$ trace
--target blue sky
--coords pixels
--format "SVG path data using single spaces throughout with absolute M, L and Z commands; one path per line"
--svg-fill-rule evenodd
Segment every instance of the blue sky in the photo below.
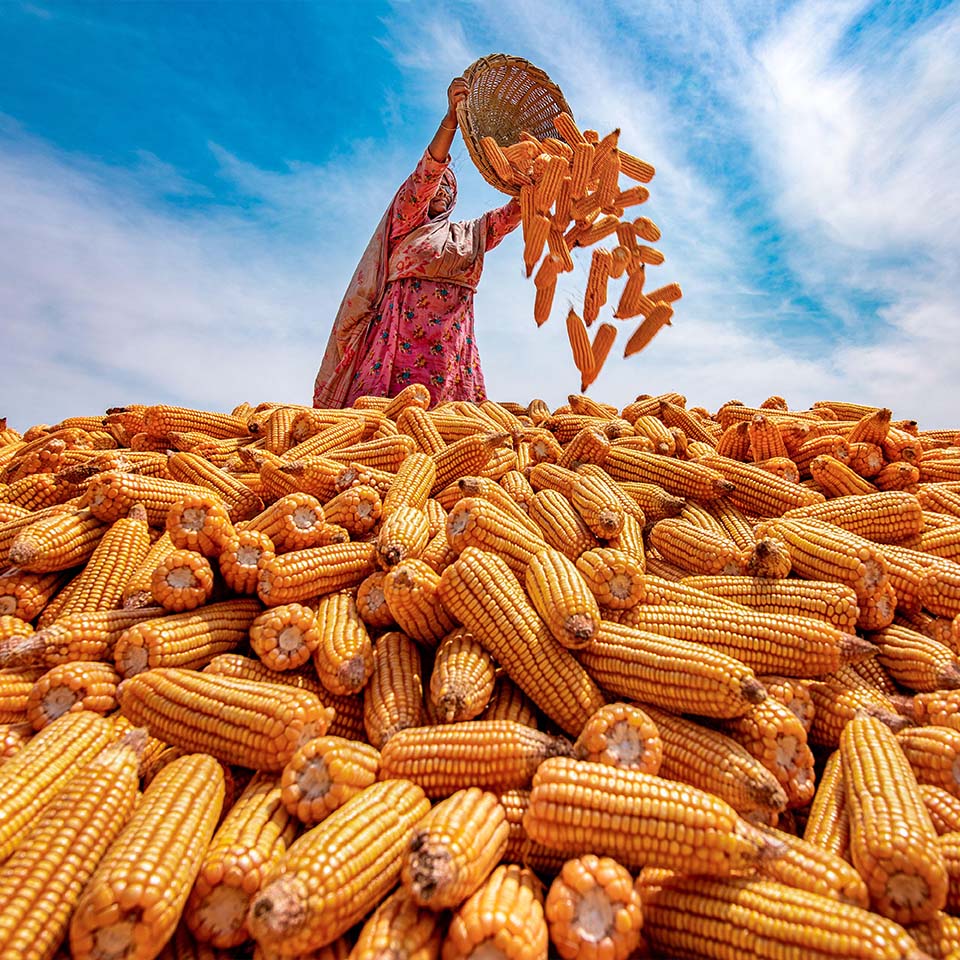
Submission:
M 711 410 L 733 397 L 754 404 L 777 392 L 798 408 L 819 399 L 851 399 L 886 405 L 928 427 L 960 426 L 960 254 L 960 3 L 835 0 L 704 2 L 550 0 L 546 2 L 202 2 L 56 3 L 0 2 L 0 304 L 5 360 L 0 411 L 18 429 L 129 402 L 172 402 L 215 409 L 264 400 L 310 403 L 312 383 L 344 287 L 385 206 L 426 145 L 443 113 L 447 82 L 478 56 L 503 50 L 542 66 L 562 88 L 581 126 L 621 131 L 621 144 L 658 168 L 643 213 L 659 223 L 666 263 L 650 270 L 650 286 L 677 280 L 685 291 L 672 324 L 642 354 L 623 360 L 627 323 L 590 395 L 622 406 L 638 394 L 677 390 Z M 488 256 L 476 303 L 477 336 L 490 397 L 525 402 L 538 395 L 554 406 L 580 388 L 562 324 L 567 305 L 581 303 L 590 252 L 560 281 L 551 321 L 537 330 L 518 231 Z M 505 200 L 481 179 L 459 139 L 451 152 L 460 182 L 459 216 L 473 217 Z

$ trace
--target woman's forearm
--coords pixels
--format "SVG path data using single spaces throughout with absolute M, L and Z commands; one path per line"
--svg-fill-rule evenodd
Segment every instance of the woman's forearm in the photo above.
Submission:
M 428 151 L 433 159 L 438 162 L 444 162 L 448 159 L 450 151 L 457 128 L 457 122 L 456 113 L 448 112 L 441 122 L 435 134 L 428 147 Z

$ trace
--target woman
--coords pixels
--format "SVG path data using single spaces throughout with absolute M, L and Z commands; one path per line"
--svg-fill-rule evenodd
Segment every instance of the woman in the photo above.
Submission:
M 398 191 L 361 259 L 338 311 L 315 385 L 314 407 L 345 407 L 362 395 L 392 396 L 413 382 L 427 385 L 434 403 L 453 399 L 479 402 L 487 398 L 474 335 L 473 296 L 482 271 L 484 254 L 520 223 L 520 208 L 516 199 L 472 221 L 452 222 L 449 218 L 456 200 L 457 182 L 449 166 L 449 152 L 457 126 L 456 106 L 465 99 L 469 90 L 463 78 L 455 78 L 448 87 L 448 111 L 414 172 Z

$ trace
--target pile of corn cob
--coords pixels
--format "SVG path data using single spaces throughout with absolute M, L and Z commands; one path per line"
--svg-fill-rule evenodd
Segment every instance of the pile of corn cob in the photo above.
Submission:
M 647 201 L 650 191 L 641 185 L 652 181 L 654 166 L 619 148 L 619 129 L 602 138 L 593 130 L 581 131 L 568 113 L 560 113 L 553 121 L 559 136 L 541 140 L 524 134 L 518 142 L 502 147 L 489 135 L 479 142 L 491 166 L 504 183 L 519 188 L 525 264 L 528 278 L 536 269 L 534 318 L 539 327 L 549 319 L 559 273 L 575 270 L 571 250 L 588 247 L 616 234 L 617 244 L 612 250 L 597 247 L 592 253 L 581 318 L 571 307 L 567 315 L 567 331 L 575 364 L 581 375 L 581 391 L 585 391 L 597 378 L 616 337 L 616 326 L 604 321 L 591 342 L 586 328 L 592 325 L 607 302 L 609 280 L 626 277 L 613 317 L 622 320 L 642 315 L 644 320 L 627 341 L 624 358 L 642 350 L 663 326 L 671 323 L 674 302 L 683 295 L 676 282 L 644 293 L 646 265 L 663 264 L 663 252 L 638 241 L 656 242 L 662 236 L 656 224 L 648 218 L 622 219 L 626 209 Z M 620 173 L 639 183 L 621 191 Z
M 574 394 L 567 405 L 431 403 L 422 385 L 389 399 L 363 398 L 345 411 L 246 403 L 227 414 L 164 406 L 133 406 L 0 437 L 0 958 L 482 958 L 958 958 L 960 947 L 960 432 L 922 430 L 886 410 L 832 401 L 793 411 L 777 396 L 754 409 L 733 401 L 712 414 L 677 395 L 643 396 L 621 409 Z

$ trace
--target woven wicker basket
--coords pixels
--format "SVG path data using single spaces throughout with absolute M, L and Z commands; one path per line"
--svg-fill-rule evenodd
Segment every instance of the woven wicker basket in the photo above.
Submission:
M 524 130 L 539 139 L 559 136 L 553 124 L 553 118 L 562 111 L 574 116 L 561 91 L 544 72 L 524 59 L 503 54 L 494 54 L 477 60 L 464 71 L 463 76 L 469 87 L 468 98 L 457 107 L 460 130 L 472 159 L 485 180 L 500 191 L 515 196 L 520 192 L 518 188 L 501 180 L 488 162 L 480 145 L 481 138 L 491 135 L 502 147 L 516 142 Z

